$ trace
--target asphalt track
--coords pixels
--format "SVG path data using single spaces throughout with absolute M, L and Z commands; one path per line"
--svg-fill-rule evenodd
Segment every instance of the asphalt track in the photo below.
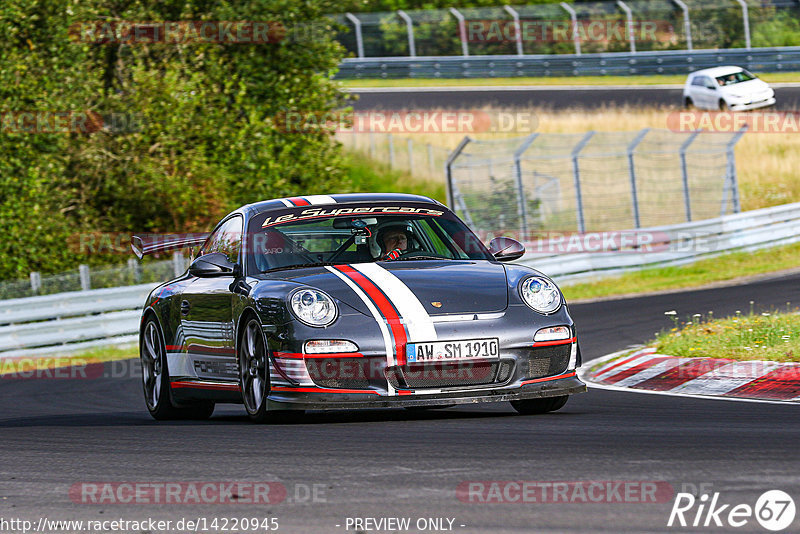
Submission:
M 507 108 L 544 108 L 556 110 L 571 108 L 593 109 L 603 107 L 624 107 L 680 106 L 682 102 L 682 88 L 669 86 L 649 87 L 584 87 L 577 88 L 549 88 L 545 87 L 504 89 L 497 87 L 483 89 L 454 87 L 448 88 L 380 89 L 350 90 L 359 97 L 352 104 L 356 111 L 376 110 L 429 109 L 471 109 L 488 107 Z M 774 110 L 800 110 L 800 86 L 779 86 L 775 89 L 777 103 Z
M 722 531 L 714 528 L 667 529 L 672 499 L 662 503 L 479 504 L 459 502 L 454 489 L 463 481 L 666 481 L 676 491 L 698 487 L 720 494 L 720 503 L 753 505 L 765 490 L 781 489 L 800 500 L 800 406 L 669 397 L 595 390 L 575 397 L 559 412 L 542 416 L 519 417 L 505 404 L 415 413 L 398 410 L 378 410 L 353 413 L 312 413 L 300 424 L 260 426 L 247 423 L 239 407 L 224 407 L 208 422 L 157 423 L 148 417 L 141 398 L 139 377 L 133 371 L 122 377 L 79 380 L 4 380 L 0 389 L 0 518 L 109 520 L 172 519 L 206 517 L 278 517 L 281 532 L 318 533 L 345 532 L 346 517 L 454 517 L 454 532 L 607 532 Z M 584 304 L 572 306 L 585 358 L 590 359 L 639 343 L 670 324 L 663 311 L 676 310 L 681 317 L 713 310 L 716 316 L 749 309 L 751 299 L 759 310 L 800 302 L 800 274 L 740 286 Z M 290 499 L 275 505 L 209 505 L 74 504 L 67 493 L 74 483 L 105 481 L 279 481 L 286 486 Z M 316 502 L 306 502 L 304 488 L 319 483 Z M 753 519 L 739 532 L 766 532 Z

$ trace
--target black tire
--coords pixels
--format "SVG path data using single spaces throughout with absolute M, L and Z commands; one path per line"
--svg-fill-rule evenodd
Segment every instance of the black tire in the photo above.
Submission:
M 533 415 L 546 413 L 558 410 L 564 406 L 570 396 L 566 395 L 562 396 L 534 399 L 527 399 L 514 401 L 510 401 L 511 405 L 519 414 L 526 415 Z
M 188 406 L 178 406 L 174 405 L 169 393 L 170 383 L 165 347 L 160 328 L 155 318 L 151 317 L 145 322 L 140 341 L 140 358 L 142 366 L 143 390 L 146 407 L 153 418 L 160 421 L 167 420 L 204 420 L 209 418 L 213 413 L 215 406 L 213 402 L 201 402 Z
M 688 110 L 693 110 L 695 107 L 692 99 L 690 98 L 686 98 L 684 104 L 685 109 Z
M 269 375 L 269 359 L 267 343 L 260 323 L 254 316 L 245 320 L 245 325 L 240 334 L 237 352 L 237 358 L 239 370 L 239 384 L 245 409 L 250 420 L 257 423 L 284 423 L 295 422 L 304 415 L 304 410 L 286 410 L 270 411 L 267 407 L 270 388 Z
M 720 99 L 718 104 L 719 106 L 719 110 L 722 111 L 729 111 L 730 109 L 726 102 L 722 99 Z

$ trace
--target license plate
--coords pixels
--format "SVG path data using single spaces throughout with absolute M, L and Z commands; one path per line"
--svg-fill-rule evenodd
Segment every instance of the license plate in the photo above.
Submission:
M 497 337 L 487 339 L 481 339 L 435 342 L 407 343 L 406 348 L 406 359 L 408 363 L 419 363 L 493 359 L 499 359 L 499 343 Z

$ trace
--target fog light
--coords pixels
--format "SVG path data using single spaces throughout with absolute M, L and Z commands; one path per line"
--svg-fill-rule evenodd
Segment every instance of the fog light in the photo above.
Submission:
M 313 340 L 305 343 L 304 352 L 308 354 L 348 353 L 357 352 L 359 347 L 354 343 L 346 340 Z
M 537 331 L 534 337 L 534 342 L 540 342 L 562 340 L 571 339 L 571 333 L 569 327 L 563 326 L 559 326 L 557 327 L 553 327 L 543 328 Z

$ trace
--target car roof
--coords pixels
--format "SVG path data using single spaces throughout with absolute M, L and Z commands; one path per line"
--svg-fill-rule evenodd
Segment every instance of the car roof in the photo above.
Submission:
M 694 77 L 698 75 L 706 75 L 714 77 L 727 75 L 740 72 L 744 70 L 743 68 L 736 66 L 718 66 L 720 67 L 715 67 L 696 71 L 690 74 L 690 77 Z
M 252 214 L 299 206 L 316 206 L 351 203 L 397 202 L 401 201 L 431 204 L 444 207 L 441 203 L 431 198 L 419 195 L 396 193 L 351 193 L 349 194 L 317 195 L 309 195 L 266 200 L 242 206 L 237 212 L 248 212 Z

